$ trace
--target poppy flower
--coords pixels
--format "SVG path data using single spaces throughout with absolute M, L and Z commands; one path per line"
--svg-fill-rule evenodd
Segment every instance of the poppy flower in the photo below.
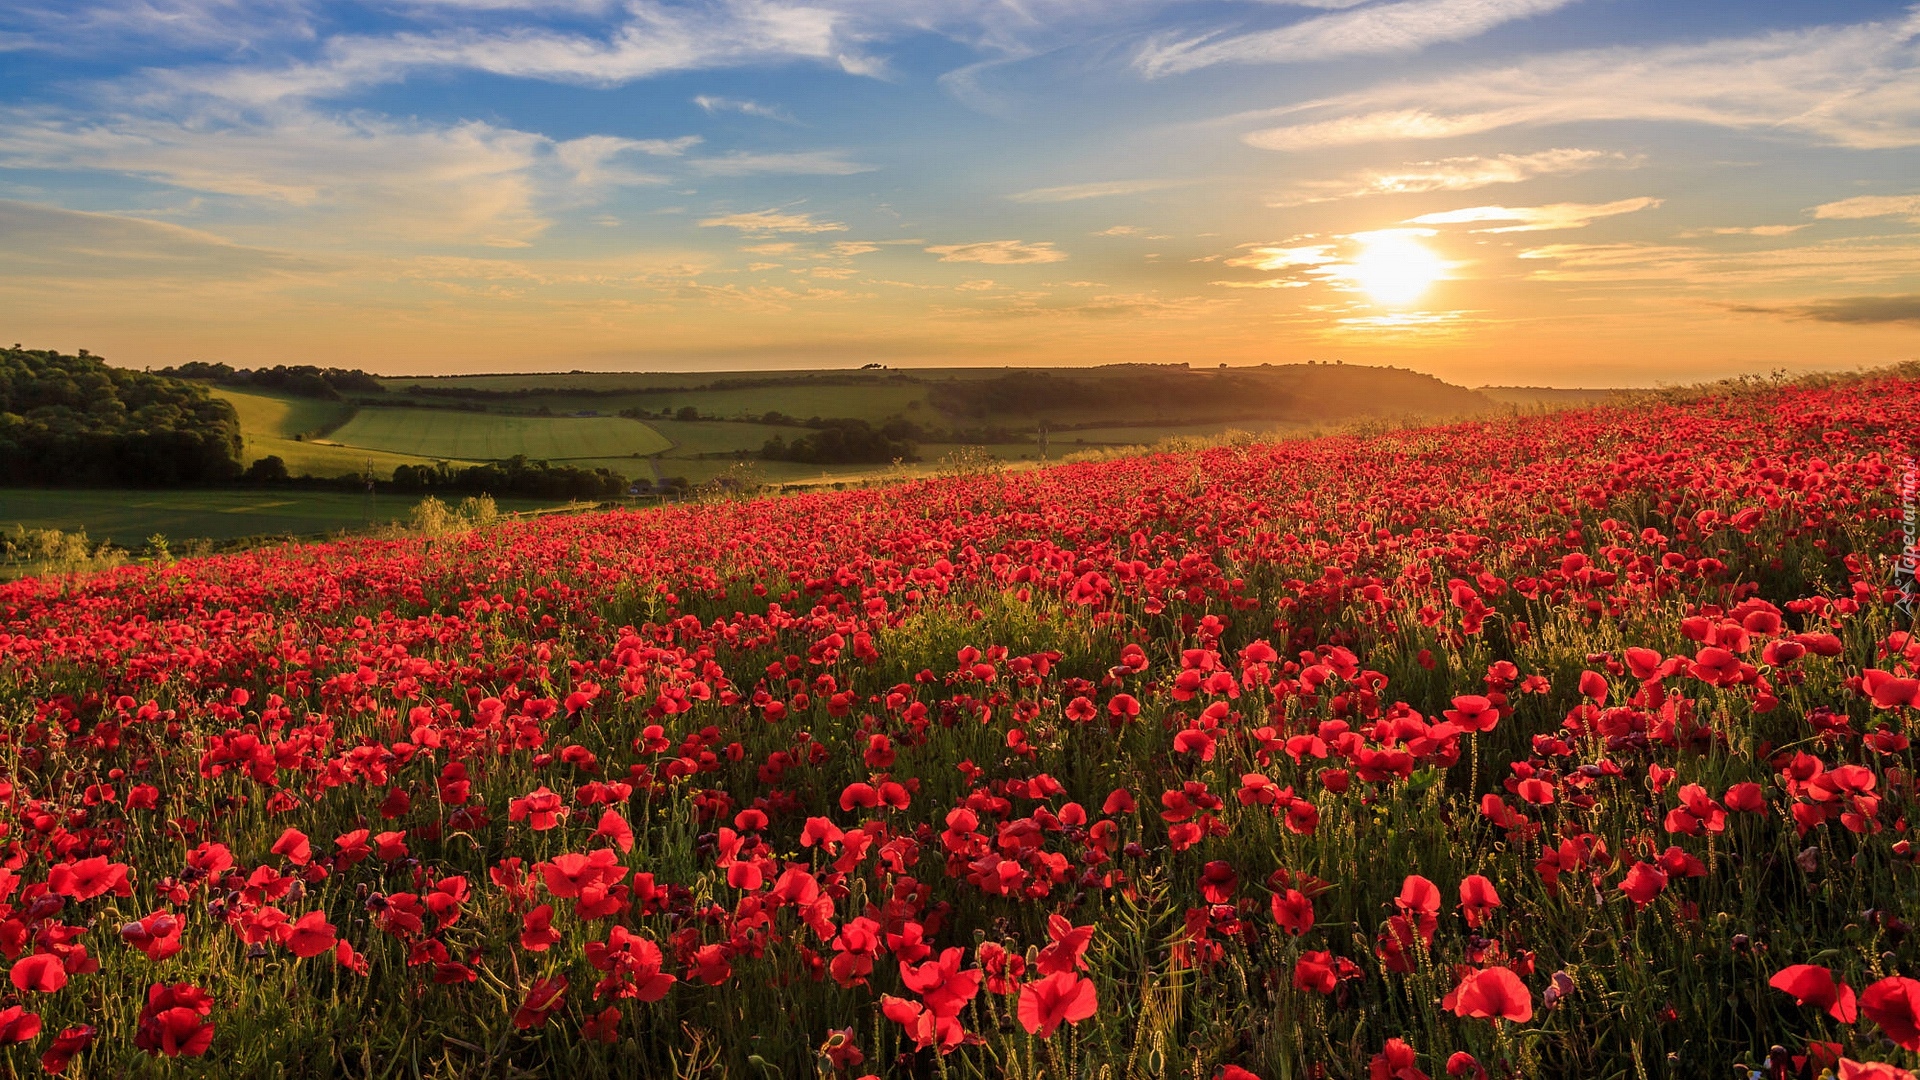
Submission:
M 1859 996 L 1858 1008 L 1877 1024 L 1890 1039 L 1907 1050 L 1920 1052 L 1920 981 L 1892 975 L 1867 987 Z
M 1271 897 L 1270 904 L 1273 916 L 1283 931 L 1294 936 L 1299 936 L 1312 928 L 1316 916 L 1311 899 L 1296 889 L 1289 889 L 1283 893 L 1276 893 Z
M 1075 1024 L 1094 1015 L 1097 1010 L 1096 988 L 1093 982 L 1070 972 L 1060 972 L 1024 985 L 1020 990 L 1017 1012 L 1022 1026 L 1027 1032 L 1049 1039 L 1062 1022 Z
M 1914 1074 L 1909 1071 L 1887 1063 L 1865 1063 L 1843 1058 L 1839 1061 L 1838 1070 L 1839 1080 L 1915 1080 Z
M 1854 990 L 1844 982 L 1836 980 L 1829 969 L 1820 966 L 1801 964 L 1784 968 L 1772 976 L 1768 985 L 1792 996 L 1797 1005 L 1825 1008 L 1833 1018 L 1843 1023 L 1853 1024 L 1857 1017 L 1856 996 Z
M 89 1025 L 77 1025 L 62 1030 L 56 1035 L 52 1044 L 42 1055 L 40 1061 L 42 1069 L 51 1075 L 57 1075 L 64 1071 L 73 1058 L 86 1049 L 95 1038 L 96 1029 Z
M 328 921 L 324 912 L 316 910 L 305 913 L 291 924 L 283 941 L 284 946 L 297 957 L 310 958 L 334 949 L 337 938 L 335 927 Z
M 205 991 L 190 983 L 158 984 L 150 985 L 147 1002 L 140 1015 L 134 1039 L 134 1047 L 154 1055 L 199 1057 L 207 1052 L 214 1034 L 214 1025 L 206 1018 L 211 1011 L 212 1001 Z
M 119 931 L 122 940 L 142 951 L 150 961 L 160 961 L 176 954 L 182 950 L 181 936 L 184 924 L 182 920 L 170 912 L 157 912 L 140 920 L 123 924 Z
M 57 992 L 65 986 L 68 980 L 68 974 L 62 961 L 59 957 L 46 953 L 39 953 L 27 957 L 15 963 L 10 972 L 10 980 L 13 986 L 22 991 L 48 993 Z
M 1369 1080 L 1429 1080 L 1428 1075 L 1417 1068 L 1417 1054 L 1412 1046 L 1400 1038 L 1389 1038 L 1382 1049 L 1370 1059 L 1368 1075 Z
M 1466 974 L 1457 986 L 1443 998 L 1442 1006 L 1460 1016 L 1525 1022 L 1533 1017 L 1532 997 L 1530 991 L 1513 971 L 1506 967 L 1496 966 Z
M 1500 718 L 1499 711 L 1488 698 L 1480 695 L 1463 695 L 1452 698 L 1453 708 L 1444 712 L 1444 718 L 1464 731 L 1477 733 L 1493 730 Z
M 1458 1051 L 1448 1058 L 1445 1068 L 1446 1076 L 1470 1080 L 1488 1080 L 1488 1074 L 1473 1055 L 1464 1051 Z
M 1642 861 L 1630 868 L 1626 877 L 1618 886 L 1619 890 L 1630 897 L 1637 908 L 1643 907 L 1664 891 L 1668 882 L 1668 874 L 1654 864 Z
M 908 989 L 921 996 L 928 1010 L 938 1016 L 954 1016 L 978 991 L 983 975 L 978 969 L 960 970 L 964 952 L 958 948 L 947 948 L 938 958 L 915 967 L 902 960 L 899 965 L 901 979 Z
M 566 977 L 562 974 L 549 978 L 538 978 L 528 990 L 514 1013 L 512 1021 L 515 1028 L 525 1030 L 544 1026 L 554 1012 L 564 1005 L 565 993 L 568 985 Z
M 104 855 L 55 866 L 49 871 L 48 884 L 49 891 L 83 901 L 92 899 L 111 891 L 121 895 L 131 895 L 131 889 L 127 876 L 128 868 L 125 864 L 111 862 Z
M 42 1023 L 40 1016 L 34 1013 L 25 1011 L 21 1006 L 16 1005 L 0 1010 L 0 1046 L 13 1045 L 30 1041 L 38 1037 L 41 1031 Z
M 613 1045 L 618 1042 L 620 1021 L 624 1018 L 618 1006 L 609 1006 L 599 1013 L 589 1017 L 582 1025 L 582 1036 L 608 1045 Z
M 311 847 L 308 837 L 297 829 L 288 828 L 272 846 L 272 853 L 284 856 L 297 865 L 306 865 L 311 859 Z
M 1491 881 L 1483 875 L 1468 875 L 1461 882 L 1459 888 L 1461 909 L 1470 927 L 1476 929 L 1483 925 L 1491 911 L 1502 906 L 1501 898 Z

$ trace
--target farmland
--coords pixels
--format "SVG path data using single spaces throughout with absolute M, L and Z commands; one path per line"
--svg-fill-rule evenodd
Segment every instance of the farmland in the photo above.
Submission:
M 873 489 L 556 517 L 419 539 L 348 540 L 0 586 L 0 703 L 20 718 L 8 781 L 9 1064 L 25 1074 L 47 1055 L 76 1075 L 349 1076 L 405 1059 L 414 1074 L 1287 1077 L 1814 1076 L 1897 1078 L 1920 1061 L 1920 912 L 1910 831 L 1920 651 L 1898 606 L 1900 440 L 1920 422 L 1920 372 L 1793 385 L 1732 386 L 1636 404 L 891 484 Z
M 370 468 L 378 475 L 389 475 L 395 466 L 425 464 L 433 459 L 379 448 L 346 446 L 323 438 L 354 415 L 353 407 L 344 403 L 219 388 L 213 393 L 233 405 L 240 418 L 244 446 L 243 457 L 248 462 L 269 456 L 280 456 L 291 474 L 328 477 L 363 474 Z
M 424 459 L 453 460 L 501 460 L 516 456 L 557 461 L 587 458 L 645 456 L 668 450 L 674 445 L 668 439 L 639 421 L 607 416 L 577 417 L 507 416 L 433 409 L 363 408 L 330 434 L 329 440 L 350 447 L 379 450 Z

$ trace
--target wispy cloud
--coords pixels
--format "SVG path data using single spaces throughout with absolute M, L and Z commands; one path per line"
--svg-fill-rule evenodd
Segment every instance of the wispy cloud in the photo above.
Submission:
M 141 116 L 111 116 L 92 121 L 35 113 L 0 114 L 0 166 L 101 171 L 137 176 L 188 191 L 278 205 L 309 225 L 351 220 L 356 231 L 397 239 L 519 246 L 538 236 L 549 224 L 539 207 L 543 189 L 575 183 L 583 170 L 608 180 L 614 155 L 654 145 L 626 140 L 557 142 L 537 134 L 475 122 L 439 127 L 366 117 L 338 118 L 297 111 L 267 121 L 222 123 L 210 117 L 189 122 Z
M 1063 261 L 1068 258 L 1067 254 L 1056 249 L 1051 242 L 1027 242 L 1012 240 L 999 240 L 962 244 L 929 246 L 925 250 L 940 257 L 940 261 L 1002 265 L 1040 264 Z
M 843 176 L 874 171 L 875 167 L 848 160 L 842 150 L 770 153 L 735 151 L 718 156 L 691 160 L 688 165 L 695 171 L 708 176 L 742 176 L 759 174 L 814 175 Z
M 1025 190 L 1006 197 L 1013 201 L 1024 203 L 1056 203 L 1108 197 L 1148 193 L 1183 186 L 1192 182 L 1180 180 L 1159 180 L 1139 179 L 1135 180 L 1102 181 Z
M 710 115 L 725 112 L 730 112 L 788 123 L 797 122 L 787 111 L 777 106 L 768 105 L 749 99 L 739 99 L 707 95 L 699 95 L 692 99 L 693 103 Z
M 1301 182 L 1269 204 L 1278 208 L 1350 198 L 1443 191 L 1464 191 L 1502 184 L 1520 183 L 1541 177 L 1571 175 L 1599 168 L 1633 168 L 1644 159 L 1622 153 L 1578 148 L 1558 148 L 1523 154 L 1454 157 L 1413 163 L 1395 168 L 1369 169 L 1341 178 Z
M 748 235 L 770 235 L 779 233 L 812 234 L 846 231 L 848 226 L 840 222 L 817 221 L 808 213 L 792 213 L 776 209 L 735 213 L 702 219 L 698 224 L 703 227 L 724 227 L 736 229 Z
M 1821 219 L 1859 219 L 1898 216 L 1920 224 L 1920 194 L 1893 196 L 1860 196 L 1824 204 L 1813 208 L 1814 217 Z
M 1794 319 L 1850 325 L 1920 325 L 1920 294 L 1880 296 L 1859 296 L 1815 301 L 1806 303 L 1773 306 L 1755 305 L 1737 305 L 1730 309 L 1738 312 L 1778 315 Z
M 1408 219 L 1407 224 L 1429 225 L 1498 222 L 1511 222 L 1516 224 L 1470 230 L 1482 233 L 1509 233 L 1583 228 L 1602 218 L 1635 212 L 1661 205 L 1662 199 L 1639 197 L 1602 204 L 1563 203 L 1532 207 L 1481 206 L 1427 214 Z
M 1439 79 L 1396 83 L 1283 108 L 1267 114 L 1303 119 L 1247 134 L 1247 143 L 1268 149 L 1297 150 L 1394 140 L 1451 138 L 1518 126 L 1609 120 L 1671 121 L 1794 135 L 1840 146 L 1882 149 L 1920 144 L 1920 9 L 1893 20 L 1777 32 L 1694 45 L 1594 50 L 1537 56 L 1510 66 L 1469 71 Z
M 71 276 L 150 282 L 189 279 L 227 279 L 315 271 L 327 268 L 325 260 L 236 243 L 210 232 L 128 215 L 78 211 L 25 202 L 0 200 L 0 237 L 10 254 L 0 267 L 0 277 L 67 278 Z
M 1401 0 L 1365 8 L 1315 17 L 1280 29 L 1238 34 L 1212 34 L 1154 43 L 1140 52 L 1135 65 L 1150 77 L 1179 74 L 1219 64 L 1280 63 L 1318 60 L 1347 56 L 1414 52 L 1433 44 L 1466 40 L 1507 22 L 1544 14 L 1566 7 L 1575 0 Z
M 1829 287 L 1837 283 L 1872 284 L 1909 280 L 1920 273 L 1920 245 L 1907 236 L 1856 242 L 1837 242 L 1753 251 L 1724 251 L 1686 245 L 1635 243 L 1549 245 L 1521 252 L 1518 257 L 1539 265 L 1529 276 L 1546 281 L 1718 287 L 1792 284 Z
M 1695 239 L 1710 236 L 1743 236 L 1776 237 L 1788 235 L 1809 227 L 1805 224 L 1786 225 L 1736 226 L 1698 228 L 1686 230 L 1679 234 L 1680 239 Z

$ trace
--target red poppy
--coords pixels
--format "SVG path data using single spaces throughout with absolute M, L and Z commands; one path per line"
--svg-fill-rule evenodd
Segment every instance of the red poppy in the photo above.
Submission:
M 47 1073 L 56 1075 L 64 1071 L 71 1060 L 91 1044 L 96 1034 L 96 1029 L 88 1025 L 79 1025 L 64 1029 L 58 1033 L 50 1047 L 40 1057 L 41 1066 Z
M 1426 1074 L 1417 1068 L 1417 1054 L 1413 1047 L 1400 1038 L 1389 1038 L 1380 1052 L 1373 1056 L 1369 1064 L 1369 1080 L 1429 1080 Z
M 42 1023 L 40 1016 L 34 1013 L 25 1011 L 21 1006 L 16 1005 L 0 1010 L 0 1047 L 31 1041 L 41 1033 Z
M 1483 925 L 1491 911 L 1502 906 L 1502 901 L 1492 882 L 1483 875 L 1468 875 L 1461 882 L 1459 888 L 1460 906 L 1469 926 L 1476 929 Z
M 1792 996 L 1798 1005 L 1822 1008 L 1842 1023 L 1854 1023 L 1857 1017 L 1856 997 L 1853 989 L 1844 982 L 1836 980 L 1829 969 L 1820 966 L 1801 964 L 1784 968 L 1771 977 L 1769 985 Z
M 1093 982 L 1069 972 L 1060 972 L 1024 985 L 1019 992 L 1018 1017 L 1025 1031 L 1049 1039 L 1062 1022 L 1075 1024 L 1094 1015 L 1097 1010 L 1096 988 Z
M 308 837 L 297 829 L 288 828 L 274 844 L 271 850 L 275 854 L 284 856 L 297 865 L 306 865 L 311 859 L 311 847 Z
M 68 975 L 62 960 L 58 957 L 46 952 L 29 956 L 15 963 L 10 972 L 10 980 L 15 987 L 22 991 L 50 993 L 59 991 L 67 984 Z
M 1920 981 L 1893 975 L 1873 983 L 1859 995 L 1859 1009 L 1877 1024 L 1890 1039 L 1907 1050 L 1920 1052 Z
M 515 1028 L 525 1030 L 543 1026 L 547 1023 L 553 1013 L 564 1005 L 565 993 L 568 985 L 566 977 L 562 974 L 549 978 L 538 978 L 528 990 L 513 1016 L 512 1021 Z
M 334 949 L 337 938 L 335 927 L 328 921 L 324 912 L 316 910 L 305 913 L 290 926 L 283 943 L 295 955 L 302 958 L 310 958 Z
M 1647 905 L 1666 888 L 1668 881 L 1667 873 L 1654 864 L 1642 861 L 1630 868 L 1626 877 L 1618 886 L 1619 890 L 1627 894 L 1638 908 Z
M 1291 935 L 1298 936 L 1307 932 L 1314 925 L 1315 915 L 1312 900 L 1296 889 L 1290 889 L 1283 893 L 1276 893 L 1271 898 L 1270 904 L 1273 916 L 1283 931 Z
M 1505 967 L 1496 966 L 1466 974 L 1457 986 L 1443 998 L 1442 1006 L 1463 1017 L 1505 1019 L 1516 1022 L 1525 1022 L 1533 1016 L 1531 992 L 1513 971 Z

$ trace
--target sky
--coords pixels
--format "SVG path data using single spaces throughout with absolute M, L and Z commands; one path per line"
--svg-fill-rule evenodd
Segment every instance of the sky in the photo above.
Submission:
M 1740 374 L 1871 366 L 1920 356 L 1920 4 L 1849 0 L 7 0 L 0 4 L 0 336 L 138 367 L 184 362 L 315 363 L 397 374 L 588 369 L 676 371 L 822 367 L 1340 362 L 1405 366 L 1468 385 L 1653 386 Z

